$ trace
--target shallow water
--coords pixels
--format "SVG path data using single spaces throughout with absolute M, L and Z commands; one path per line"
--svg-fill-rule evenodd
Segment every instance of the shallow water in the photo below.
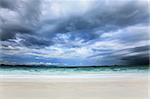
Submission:
M 0 70 L 0 75 L 22 75 L 20 74 L 25 75 L 55 75 L 72 74 L 103 74 L 120 73 L 148 73 L 149 71 L 149 66 L 113 66 L 97 67 L 84 67 L 68 68 L 60 68 L 44 67 L 25 67 L 21 66 L 23 67 L 8 66 L 4 67 L 4 66 L 2 67 L 1 65 Z

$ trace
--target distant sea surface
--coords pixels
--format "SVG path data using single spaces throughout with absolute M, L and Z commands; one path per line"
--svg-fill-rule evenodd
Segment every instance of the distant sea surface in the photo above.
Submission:
M 57 68 L 51 67 L 29 67 L 23 66 L 19 67 L 11 66 L 0 66 L 0 75 L 58 75 L 79 74 L 103 74 L 120 73 L 149 73 L 149 67 L 148 65 L 146 66 L 104 66 L 100 67 L 102 66 L 96 67 L 78 67 L 70 68 L 66 67 L 68 68 L 62 67 L 64 68 L 60 67 L 62 68 L 56 67 Z

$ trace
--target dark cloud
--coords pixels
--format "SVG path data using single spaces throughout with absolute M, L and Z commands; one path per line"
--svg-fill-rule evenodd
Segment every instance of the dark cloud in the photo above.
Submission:
M 127 55 L 121 57 L 121 58 L 123 61 L 124 59 L 126 64 L 137 65 L 148 65 L 149 63 L 149 48 L 150 46 L 139 46 L 141 47 L 137 47 L 129 49 L 127 50 L 132 51 L 130 53 L 129 55 Z M 134 55 L 130 55 L 131 54 L 132 54 Z M 135 54 L 133 53 L 137 53 Z
M 31 49 L 43 49 L 46 47 L 56 47 L 57 50 L 60 46 L 66 48 L 64 53 L 63 50 L 65 49 L 60 49 L 61 55 L 75 52 L 72 48 L 78 48 L 85 47 L 83 51 L 89 48 L 91 53 L 88 58 L 92 58 L 101 56 L 104 57 L 103 63 L 106 62 L 110 63 L 117 62 L 115 63 L 140 64 L 147 64 L 148 60 L 147 51 L 149 50 L 147 45 L 134 46 L 134 48 L 128 48 L 128 46 L 133 45 L 139 42 L 148 41 L 148 28 L 147 30 L 149 19 L 149 13 L 148 4 L 146 1 L 134 0 L 119 1 L 114 3 L 114 0 L 107 3 L 102 0 L 93 1 L 88 10 L 82 13 L 77 11 L 83 11 L 83 7 L 63 9 L 66 7 L 65 3 L 63 4 L 56 2 L 50 5 L 46 4 L 44 0 L 0 0 L 0 39 L 2 43 L 3 50 L 12 50 L 12 44 L 15 48 L 19 47 Z M 97 42 L 114 41 L 116 40 L 118 45 L 123 43 L 125 49 L 121 48 L 114 50 L 111 45 L 108 44 L 109 47 L 107 48 L 102 44 L 96 46 L 92 46 Z M 129 51 L 128 55 L 124 54 L 118 55 L 117 52 Z M 104 49 L 98 48 L 101 45 Z M 49 10 L 54 7 L 53 11 Z M 71 11 L 75 14 L 70 14 Z M 78 53 L 82 53 L 79 50 Z M 47 5 L 47 8 L 44 6 Z M 62 13 L 65 12 L 65 15 Z M 52 1 L 49 3 L 53 3 Z M 74 1 L 70 1 L 70 3 Z M 91 46 L 93 47 L 90 49 Z
M 69 18 L 59 23 L 58 22 L 58 26 L 54 32 L 57 33 L 57 32 L 59 33 L 64 32 L 62 33 L 68 32 L 84 30 L 86 31 L 89 30 L 96 30 L 97 28 L 106 31 L 110 31 L 111 27 L 115 27 L 123 28 L 127 26 L 138 24 L 140 23 L 141 25 L 142 23 L 144 24 L 148 23 L 149 17 L 149 13 L 148 6 L 147 4 L 143 5 L 139 5 L 136 1 L 132 1 L 125 4 L 118 8 L 114 6 L 114 10 L 110 9 L 108 9 L 112 7 L 106 6 L 102 6 L 101 2 L 97 2 L 97 6 L 90 11 L 85 14 L 82 16 L 72 16 Z M 111 28 L 113 29 L 115 28 Z
M 41 48 L 52 45 L 54 43 L 52 41 L 42 38 L 37 37 L 33 35 L 24 35 L 19 38 L 23 39 L 19 42 L 22 44 L 27 47 L 34 48 Z
M 125 64 L 134 65 L 149 65 L 149 57 L 148 52 L 147 54 L 139 55 L 130 56 L 122 57 L 122 60 L 125 60 Z
M 150 46 L 146 45 L 148 46 L 143 46 L 137 47 L 130 49 L 132 52 L 140 52 L 147 51 L 147 54 Z
M 15 1 L 9 0 L 0 0 L 0 7 L 2 8 L 6 8 L 12 10 L 16 9 L 16 5 L 18 1 L 19 0 L 13 0 Z
M 114 61 L 120 64 L 139 65 L 148 65 L 149 63 L 149 49 L 150 45 L 145 45 L 147 46 L 142 46 L 130 48 L 123 49 L 114 51 L 112 50 L 99 50 L 101 49 L 97 50 L 99 49 L 93 50 L 98 52 L 98 54 L 93 55 L 88 58 L 93 58 L 101 56 L 103 56 L 103 59 L 100 60 L 98 59 L 97 63 L 103 62 L 101 63 L 110 62 L 114 62 Z M 124 53 L 125 52 L 127 53 Z M 121 54 L 118 54 L 119 53 Z
M 2 30 L 0 34 L 1 40 L 5 41 L 6 40 L 11 39 L 15 39 L 16 34 L 20 33 L 19 34 L 27 33 L 31 33 L 33 29 L 32 28 L 27 26 L 27 25 L 13 24 L 7 24 L 6 26 L 6 24 L 0 28 L 2 29 Z
M 38 19 L 40 15 L 40 0 L 28 0 L 30 1 L 26 0 L 22 1 L 14 0 L 16 1 L 8 0 L 0 0 L 0 11 L 8 11 L 6 12 L 2 12 L 0 16 L 0 23 L 1 21 L 0 28 L 0 36 L 1 40 L 3 40 L 14 39 L 17 33 L 18 34 L 27 33 L 27 34 L 29 33 L 30 34 L 31 32 L 34 33 L 33 31 L 37 23 Z M 37 6 L 32 6 L 35 5 Z
M 105 32 L 114 31 L 121 29 L 139 24 L 143 24 L 147 25 L 148 24 L 149 16 L 148 6 L 146 3 L 142 5 L 143 4 L 140 5 L 138 1 L 133 1 L 130 1 L 125 4 L 121 5 L 120 2 L 117 4 L 113 6 L 104 4 L 102 6 L 101 1 L 96 4 L 93 8 L 82 15 L 76 15 L 65 18 L 64 19 L 62 18 L 55 20 L 47 20 L 42 23 L 42 26 L 37 29 L 39 33 L 39 35 L 44 37 L 47 38 L 53 38 L 58 33 L 69 33 L 74 36 L 74 35 L 78 35 L 87 41 L 89 40 L 96 39 Z M 134 40 L 135 42 L 142 38 L 142 37 L 135 33 L 131 33 L 134 38 L 130 37 L 127 37 L 131 35 L 126 35 L 126 33 L 119 35 L 122 40 L 124 39 L 126 43 Z M 41 31 L 44 28 L 42 27 L 47 27 L 45 30 Z M 126 38 L 127 38 L 131 39 L 129 41 L 127 40 L 126 42 Z M 95 32 L 99 31 L 98 32 L 98 33 Z
M 63 18 L 53 21 L 51 20 L 47 20 L 45 24 L 43 23 L 36 23 L 36 22 L 39 18 L 41 10 L 40 0 L 31 0 L 27 2 L 27 1 L 22 2 L 23 9 L 20 9 L 18 8 L 17 13 L 19 13 L 20 17 L 21 18 L 17 20 L 20 20 L 19 27 L 16 25 L 15 24 L 10 27 L 9 28 L 9 23 L 3 26 L 8 28 L 1 28 L 1 34 L 4 34 L 1 37 L 4 38 L 9 38 L 9 37 L 8 33 L 5 33 L 5 31 L 12 32 L 10 35 L 14 35 L 13 36 L 10 37 L 16 36 L 15 35 L 12 34 L 19 33 L 25 30 L 25 31 L 27 31 L 34 27 L 32 26 L 34 25 L 38 27 L 33 32 L 41 31 L 42 28 L 43 27 L 48 26 L 48 29 L 42 31 L 44 33 L 39 33 L 46 37 L 49 36 L 54 36 L 53 33 L 62 33 L 73 32 L 88 31 L 89 35 L 94 36 L 96 35 L 92 32 L 94 32 L 98 30 L 104 31 L 108 31 L 136 24 L 143 23 L 143 24 L 148 23 L 148 19 L 149 15 L 148 6 L 147 4 L 140 5 L 138 1 L 136 2 L 135 0 L 127 2 L 121 6 L 119 6 L 121 2 L 113 6 L 104 4 L 103 3 L 103 7 L 100 0 L 100 2 L 97 1 L 95 7 L 88 11 L 83 15 L 82 16 L 78 15 L 68 17 L 63 19 Z M 4 1 L 4 4 L 11 5 L 15 4 L 9 0 L 3 1 L 5 0 L 1 0 L 1 5 L 2 5 Z M 13 27 L 18 28 L 13 31 L 12 30 Z M 21 27 L 30 27 L 29 29 L 23 28 Z M 19 3 L 15 6 L 19 7 Z M 39 25 L 42 24 L 42 26 L 41 27 L 37 26 Z M 54 26 L 53 30 L 52 28 L 51 30 L 51 26 Z M 85 34 L 86 33 L 82 34 L 85 35 Z M 35 5 L 37 6 L 32 6 Z M 7 36 L 8 34 L 8 37 L 5 36 Z

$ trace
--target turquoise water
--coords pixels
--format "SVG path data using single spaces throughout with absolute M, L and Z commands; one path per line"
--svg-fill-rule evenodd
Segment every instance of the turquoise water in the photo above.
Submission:
M 86 67 L 82 68 L 84 67 L 70 68 L 58 68 L 42 67 L 13 67 L 9 66 L 3 67 L 0 66 L 0 75 L 55 75 L 72 74 L 95 74 L 93 73 L 98 74 L 103 74 L 107 73 L 105 74 L 118 73 L 148 73 L 149 71 L 149 66 L 121 66 L 123 67 L 119 66 L 115 66 L 111 67 L 113 66 L 103 67 Z

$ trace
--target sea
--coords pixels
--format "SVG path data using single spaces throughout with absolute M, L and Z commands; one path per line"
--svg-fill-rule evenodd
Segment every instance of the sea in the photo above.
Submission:
M 9 66 L 0 66 L 0 75 L 62 75 L 79 74 L 105 74 L 122 73 L 149 73 L 149 67 L 148 65 L 131 66 L 100 66 L 92 67 L 94 66 L 88 67 L 80 67 L 76 66 L 72 67 L 50 67 L 36 66 L 38 67 L 34 66 L 29 67 L 27 66 L 11 66 L 7 65 Z

